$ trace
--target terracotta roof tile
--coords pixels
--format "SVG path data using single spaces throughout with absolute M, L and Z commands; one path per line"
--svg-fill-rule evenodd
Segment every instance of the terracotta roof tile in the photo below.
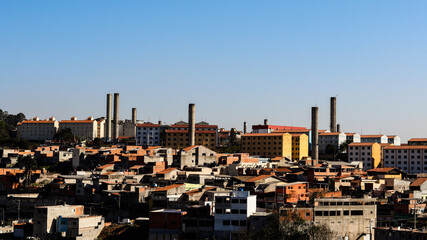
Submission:
M 161 187 L 153 191 L 155 192 L 162 191 L 166 191 L 170 190 L 174 188 L 175 188 L 185 185 L 183 184 L 172 184 L 174 185 L 164 186 L 166 187 Z

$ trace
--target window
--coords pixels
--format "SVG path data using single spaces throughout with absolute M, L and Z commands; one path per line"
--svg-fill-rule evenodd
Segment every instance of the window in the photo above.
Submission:
M 231 223 L 233 226 L 238 226 L 239 225 L 239 221 L 237 220 L 232 220 Z
M 351 213 L 352 216 L 358 216 L 363 215 L 363 211 L 361 210 L 352 210 Z
M 230 220 L 223 220 L 223 225 L 225 226 L 229 226 L 230 224 Z

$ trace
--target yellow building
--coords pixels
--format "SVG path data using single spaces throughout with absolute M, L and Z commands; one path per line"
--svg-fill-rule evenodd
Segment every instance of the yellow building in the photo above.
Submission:
M 189 147 L 188 142 L 188 130 L 166 130 L 166 147 L 171 148 L 179 149 Z M 215 130 L 196 130 L 195 133 L 195 145 L 202 145 L 212 150 L 216 149 L 217 140 L 216 136 L 217 136 Z
M 382 167 L 383 165 L 381 155 L 381 145 L 377 143 L 371 143 L 365 142 L 367 143 L 350 143 L 348 146 L 348 158 L 349 162 L 357 161 L 361 161 L 363 164 L 363 170 L 367 170 Z
M 250 133 L 242 135 L 242 152 L 251 154 L 249 155 L 254 155 L 272 158 L 275 157 L 285 157 L 291 160 L 292 156 L 292 138 L 291 134 L 287 133 Z
M 292 160 L 296 160 L 298 161 L 305 157 L 308 157 L 309 145 L 309 140 L 307 135 L 305 134 L 291 134 L 292 138 Z

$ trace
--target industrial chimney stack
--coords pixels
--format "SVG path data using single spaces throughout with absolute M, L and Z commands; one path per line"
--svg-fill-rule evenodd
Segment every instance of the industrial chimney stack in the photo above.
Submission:
M 333 132 L 337 132 L 336 114 L 336 97 L 331 97 L 330 100 L 330 131 Z
M 195 145 L 195 104 L 191 103 L 189 105 L 189 120 L 188 141 L 188 145 L 191 146 Z
M 337 124 L 337 130 L 336 128 L 337 132 L 341 132 L 340 129 L 340 124 Z
M 264 119 L 264 125 L 268 125 L 268 119 Z
M 109 141 L 111 140 L 112 132 L 111 133 L 112 127 L 111 129 L 112 117 L 111 113 L 112 111 L 112 94 L 107 94 L 107 98 L 106 115 L 106 136 L 105 136 L 107 141 Z
M 114 139 L 118 139 L 119 135 L 119 93 L 114 93 L 114 122 L 113 133 Z
M 312 134 L 311 139 L 312 144 L 311 146 L 311 150 L 312 166 L 314 161 L 314 160 L 318 160 L 318 107 L 312 107 L 312 125 L 311 130 Z
M 243 134 L 246 134 L 247 132 L 247 122 L 244 122 L 243 130 Z
M 137 109 L 136 108 L 132 108 L 132 121 L 135 125 L 137 121 Z

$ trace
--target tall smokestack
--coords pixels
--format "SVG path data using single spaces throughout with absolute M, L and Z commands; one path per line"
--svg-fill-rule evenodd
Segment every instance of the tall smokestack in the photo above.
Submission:
M 191 146 L 195 145 L 195 104 L 191 103 L 189 105 L 189 120 L 188 141 L 188 145 Z
M 333 132 L 337 132 L 336 126 L 337 128 L 336 117 L 336 97 L 331 97 L 330 100 L 330 131 Z
M 337 132 L 341 132 L 340 129 L 340 124 L 337 124 L 337 130 L 336 128 Z
M 268 125 L 268 119 L 264 119 L 264 125 Z
M 244 122 L 243 130 L 243 134 L 246 134 L 247 132 L 247 122 Z
M 114 93 L 114 122 L 113 133 L 114 139 L 118 139 L 119 135 L 119 93 Z
M 112 132 L 111 123 L 112 117 L 111 113 L 112 109 L 112 94 L 107 94 L 107 98 L 106 115 L 106 136 L 105 136 L 107 141 L 109 141 L 111 140 Z
M 311 130 L 312 134 L 311 139 L 311 149 L 312 165 L 314 165 L 313 162 L 313 160 L 318 160 L 318 107 L 312 107 L 312 125 Z
M 137 109 L 136 108 L 132 108 L 132 121 L 135 125 L 137 121 Z

